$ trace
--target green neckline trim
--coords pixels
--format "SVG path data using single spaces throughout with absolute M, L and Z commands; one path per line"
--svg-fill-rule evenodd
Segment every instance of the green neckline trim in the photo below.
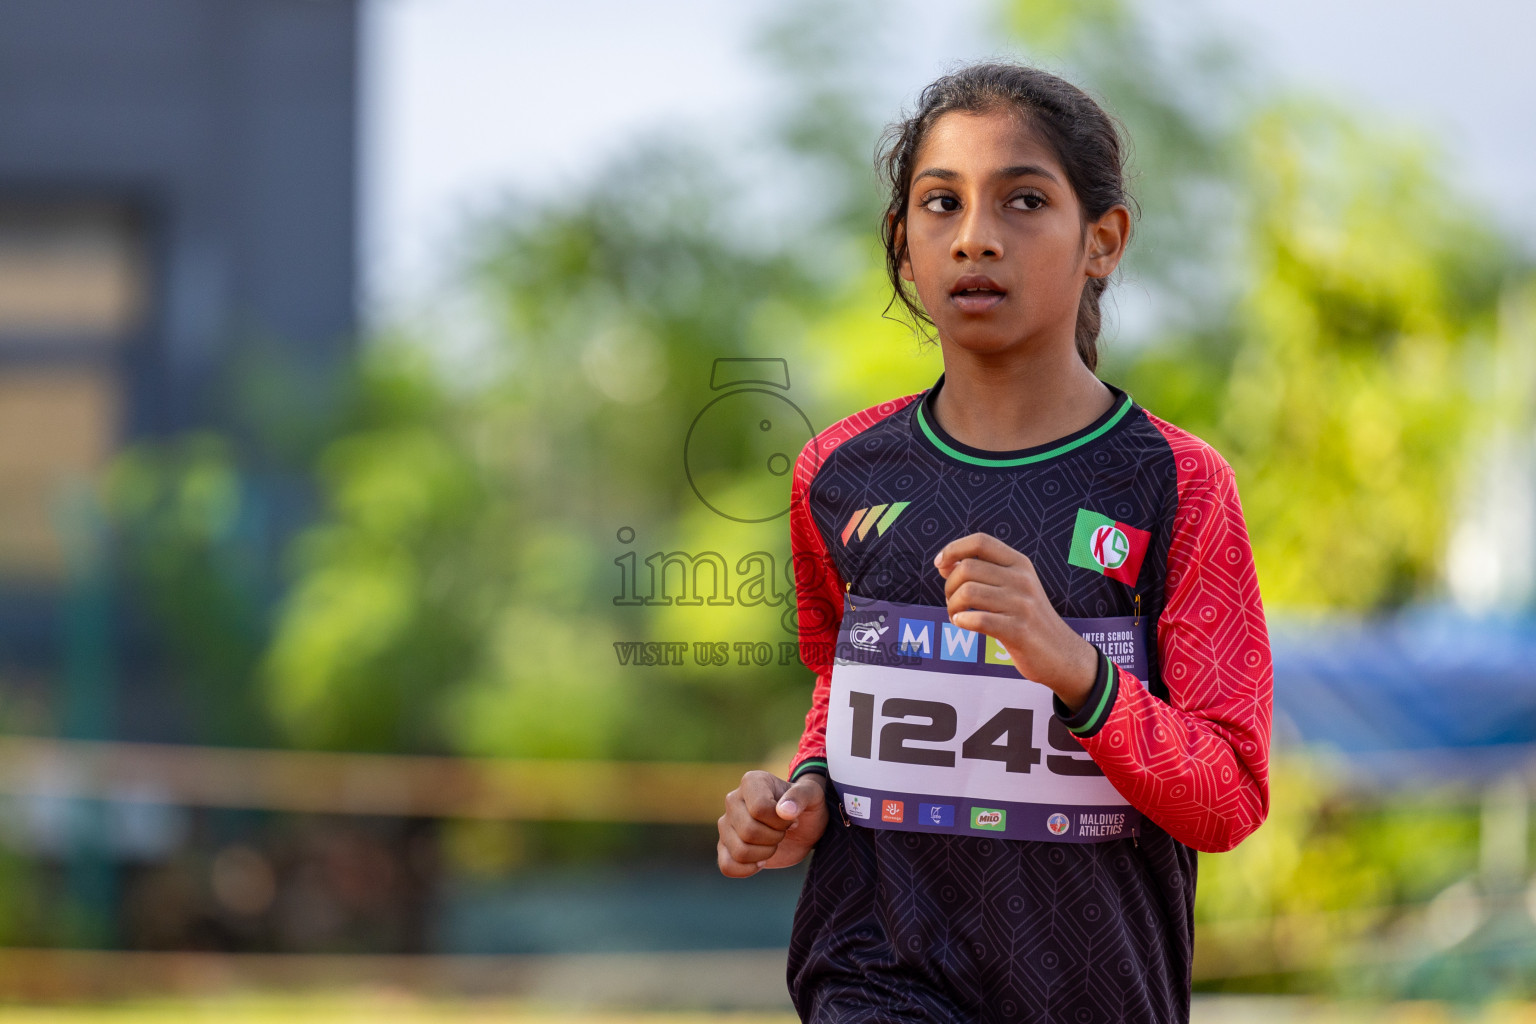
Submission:
M 1116 689 L 1116 666 L 1107 656 L 1101 653 L 1109 667 L 1110 677 L 1096 707 L 1087 722 L 1076 728 L 1069 727 L 1069 731 L 1075 734 L 1085 734 L 1091 732 L 1098 723 L 1110 698 Z
M 1131 396 L 1127 394 L 1117 410 L 1102 425 L 1085 435 L 1044 452 L 1008 459 L 995 459 L 978 457 L 958 450 L 942 440 L 929 424 L 924 411 L 925 399 L 919 400 L 916 409 L 917 421 L 922 431 L 933 444 L 947 455 L 969 464 L 993 467 L 1009 467 L 1037 463 L 1066 453 L 1092 441 L 1103 435 L 1118 423 L 1130 409 L 1133 403 Z

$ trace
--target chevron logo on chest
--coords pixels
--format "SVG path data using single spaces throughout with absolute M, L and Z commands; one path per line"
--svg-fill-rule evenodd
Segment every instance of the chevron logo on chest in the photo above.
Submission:
M 863 541 L 873 528 L 877 537 L 882 536 L 894 523 L 903 510 L 911 504 L 908 500 L 891 503 L 874 505 L 856 510 L 848 521 L 841 534 L 843 546 L 848 547 L 851 538 L 856 535 L 857 540 Z

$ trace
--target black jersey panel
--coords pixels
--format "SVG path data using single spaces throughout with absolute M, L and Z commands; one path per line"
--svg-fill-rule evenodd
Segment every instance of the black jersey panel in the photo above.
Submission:
M 919 1020 L 1089 1022 L 1188 1020 L 1196 854 L 1147 820 L 1142 837 L 1081 845 L 870 829 L 848 823 L 835 813 L 815 851 L 795 917 L 788 965 L 791 995 L 802 1019 L 831 1022 Z M 1106 430 L 1048 458 L 1005 467 L 967 463 L 933 442 L 916 421 L 920 404 L 928 415 L 941 378 L 922 398 L 836 446 L 809 485 L 809 509 L 840 575 L 854 594 L 891 601 L 943 606 L 945 582 L 932 563 L 944 544 L 975 531 L 990 533 L 1029 557 L 1058 614 L 1069 617 L 1146 615 L 1152 637 L 1163 600 L 1167 555 L 1178 502 L 1176 463 L 1165 437 L 1134 404 Z M 1082 510 L 1148 533 L 1150 540 L 1134 586 L 1069 560 Z M 1160 691 L 1155 642 L 1148 649 L 1151 690 Z

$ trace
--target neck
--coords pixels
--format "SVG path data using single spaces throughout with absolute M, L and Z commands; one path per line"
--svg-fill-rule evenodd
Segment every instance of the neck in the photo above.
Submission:
M 1105 413 L 1113 403 L 1113 394 L 1084 364 L 1073 347 L 1055 345 L 1032 351 L 978 354 L 946 343 L 943 347 L 944 384 L 934 399 L 933 413 L 942 428 L 955 439 L 973 448 L 990 451 L 1011 451 L 1043 445 L 1084 428 Z

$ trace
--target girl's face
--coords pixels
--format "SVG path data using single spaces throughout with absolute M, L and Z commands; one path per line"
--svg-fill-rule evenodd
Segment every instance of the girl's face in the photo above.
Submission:
M 1081 291 L 1088 276 L 1107 276 L 1121 259 L 1129 227 L 1129 212 L 1119 205 L 1085 226 L 1080 205 L 1054 152 L 1026 125 L 1004 110 L 986 113 L 948 112 L 933 124 L 915 155 L 904 233 L 906 253 L 901 266 L 902 277 L 912 282 L 942 341 L 978 353 L 995 353 L 1021 346 L 1060 344 L 1075 353 L 1075 326 Z

